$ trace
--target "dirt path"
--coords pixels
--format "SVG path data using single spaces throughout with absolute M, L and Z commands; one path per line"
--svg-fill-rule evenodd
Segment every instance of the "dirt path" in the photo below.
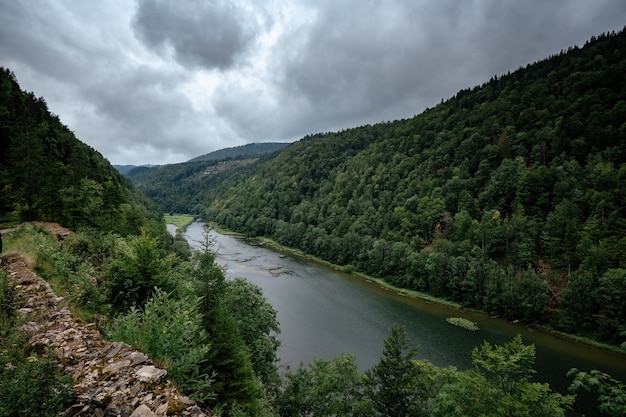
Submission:
M 35 222 L 32 224 L 46 228 L 58 238 L 63 239 L 69 236 L 73 235 L 73 232 L 57 223 L 45 222 Z M 4 236 L 18 229 L 15 227 L 13 228 L 8 228 L 0 229 L 0 235 Z

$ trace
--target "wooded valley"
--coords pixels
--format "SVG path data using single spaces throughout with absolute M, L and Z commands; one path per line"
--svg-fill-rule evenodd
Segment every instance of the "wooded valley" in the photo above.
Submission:
M 233 169 L 216 170 L 220 160 L 196 161 L 133 172 L 130 180 L 120 175 L 97 151 L 77 140 L 59 118 L 49 113 L 45 100 L 20 89 L 15 74 L 4 68 L 0 75 L 0 225 L 21 226 L 5 240 L 5 250 L 27 253 L 35 271 L 48 280 L 78 315 L 98 322 L 107 337 L 132 344 L 168 369 L 169 376 L 197 402 L 222 416 L 477 416 L 488 415 L 563 416 L 574 400 L 569 394 L 552 392 L 547 384 L 532 381 L 535 350 L 517 338 L 499 347 L 485 343 L 472 351 L 473 370 L 460 371 L 413 360 L 415 352 L 401 327 L 391 329 L 378 364 L 364 373 L 358 371 L 351 356 L 318 361 L 279 373 L 276 363 L 280 329 L 275 312 L 257 287 L 244 280 L 226 280 L 207 239 L 201 251 L 192 254 L 182 235 L 168 235 L 162 213 L 190 213 L 250 237 L 264 237 L 340 266 L 346 271 L 382 278 L 394 286 L 416 290 L 509 320 L 538 325 L 604 342 L 616 349 L 626 350 L 626 31 L 596 36 L 586 43 L 459 93 L 412 118 L 310 135 L 276 152 L 242 156 Z M 22 402 L 57 405 L 48 415 L 56 415 L 71 403 L 72 392 L 49 350 L 33 352 L 21 327 L 17 290 L 3 272 L 0 276 L 0 397 L 0 415 L 23 415 L 13 407 Z M 626 389 L 606 374 L 572 371 L 573 390 L 586 388 L 599 395 L 599 410 L 606 415 L 624 415 Z M 31 221 L 55 221 L 77 232 L 61 241 Z M 51 376 L 31 391 L 29 383 L 39 371 Z
M 626 341 L 626 267 L 626 78 L 626 35 L 622 32 L 593 38 L 582 48 L 574 47 L 509 74 L 496 76 L 482 85 L 458 92 L 455 96 L 413 118 L 305 137 L 272 157 L 267 156 L 254 165 L 215 176 L 202 176 L 200 163 L 173 165 L 149 171 L 134 179 L 136 185 L 167 212 L 190 212 L 249 236 L 263 236 L 354 271 L 381 278 L 398 287 L 421 291 L 508 319 L 548 325 L 565 332 L 581 334 L 619 346 Z

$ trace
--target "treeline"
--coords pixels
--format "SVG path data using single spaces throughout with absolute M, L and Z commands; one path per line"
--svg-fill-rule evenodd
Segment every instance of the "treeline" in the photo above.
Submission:
M 594 37 L 582 47 L 573 47 L 554 56 L 461 92 L 414 118 L 306 137 L 252 168 L 208 179 L 196 177 L 192 181 L 160 183 L 160 192 L 179 195 L 177 211 L 202 211 L 206 219 L 251 236 L 264 236 L 355 271 L 382 278 L 397 286 L 421 291 L 508 319 L 549 324 L 565 332 L 580 333 L 617 345 L 626 342 L 626 211 L 626 35 L 623 31 Z M 188 205 L 178 189 L 180 183 L 193 197 Z
M 63 125 L 57 116 L 51 114 L 44 99 L 37 97 L 32 93 L 22 91 L 13 72 L 3 67 L 0 71 L 0 191 L 0 223 L 13 224 L 25 221 L 54 221 L 72 229 L 87 228 L 111 231 L 124 235 L 139 234 L 142 227 L 155 235 L 167 236 L 160 211 L 157 206 L 143 195 L 135 191 L 131 183 L 120 175 L 100 153 L 78 140 L 67 126 Z
M 141 193 L 145 195 L 159 207 L 164 213 L 186 213 L 199 214 L 204 210 L 206 195 L 211 189 L 224 186 L 224 175 L 205 175 L 206 170 L 216 166 L 223 161 L 215 160 L 182 163 L 150 168 L 144 167 L 136 168 L 130 171 L 127 176 Z M 234 182 L 238 178 L 244 178 L 254 172 L 254 166 L 242 164 L 234 170 L 228 172 L 228 177 Z M 257 155 L 260 162 L 265 161 L 275 154 L 269 153 Z M 243 155 L 234 160 L 247 157 Z
M 170 253 L 165 257 L 157 239 L 146 234 L 123 237 L 113 233 L 96 232 L 92 229 L 73 234 L 59 242 L 46 228 L 25 224 L 5 238 L 6 248 L 28 254 L 37 273 L 49 281 L 57 294 L 62 294 L 74 312 L 89 321 L 96 319 L 107 338 L 127 342 L 145 353 L 168 370 L 169 377 L 180 386 L 181 391 L 202 405 L 224 415 L 264 415 L 270 396 L 276 391 L 279 382 L 276 360 L 278 325 L 275 311 L 262 295 L 259 288 L 242 279 L 226 281 L 223 270 L 215 263 L 209 240 L 205 241 L 205 249 L 191 256 L 187 246 L 187 257 Z M 20 355 L 18 349 L 28 352 L 28 344 L 0 351 L 0 391 L 4 398 L 33 398 L 27 378 L 33 376 L 22 372 L 29 364 L 13 372 Z M 24 339 L 19 328 L 20 318 L 16 310 L 17 290 L 9 284 L 4 273 L 0 273 L 0 345 Z M 42 380 L 36 387 L 52 398 L 56 398 L 60 380 L 67 384 L 67 377 Z M 63 391 L 65 406 L 73 395 L 65 385 Z M 53 356 L 46 352 L 46 358 L 58 372 Z M 0 415 L 27 415 L 18 410 L 16 414 L 5 414 L 0 404 Z M 46 415 L 57 415 L 53 410 L 45 410 Z
M 261 143 L 251 143 L 234 147 L 221 149 L 192 159 L 187 162 L 206 161 L 212 160 L 221 161 L 231 159 L 237 159 L 246 157 L 249 158 L 257 157 L 263 154 L 276 152 L 288 145 L 288 143 L 270 142 L 263 142 Z

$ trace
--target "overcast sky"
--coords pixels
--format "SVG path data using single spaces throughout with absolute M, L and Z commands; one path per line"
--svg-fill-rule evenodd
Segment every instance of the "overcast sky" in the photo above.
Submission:
M 217 149 L 253 142 L 292 141 L 311 133 L 333 131 L 364 124 L 410 117 L 454 95 L 460 89 L 471 87 L 572 46 L 582 46 L 589 37 L 621 28 L 626 24 L 626 0 L 613 0 L 184 0 L 0 0 L 0 65 L 13 70 L 22 88 L 44 97 L 49 107 L 80 139 L 95 148 L 114 164 L 160 164 L 182 162 Z

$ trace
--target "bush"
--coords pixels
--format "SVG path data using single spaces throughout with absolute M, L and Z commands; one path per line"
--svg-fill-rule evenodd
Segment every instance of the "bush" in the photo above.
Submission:
M 194 303 L 188 300 L 171 298 L 169 294 L 157 289 L 154 296 L 147 301 L 143 310 L 132 307 L 129 312 L 114 319 L 107 332 L 112 339 L 125 342 L 144 352 L 159 364 L 168 370 L 171 378 L 193 399 L 201 403 L 214 397 L 210 387 L 213 377 L 203 372 L 203 363 L 210 349 L 206 332 L 202 329 L 201 318 Z
M 14 326 L 8 327 L 4 326 L 0 343 L 0 417 L 43 416 L 56 416 L 66 407 L 70 404 L 73 396 L 71 376 L 62 374 L 54 357 L 46 355 L 45 352 L 38 353 L 27 350 L 23 346 L 28 346 L 26 334 L 17 330 Z
M 446 319 L 446 321 L 451 324 L 471 331 L 478 331 L 479 329 L 477 323 L 471 321 L 463 318 L 457 317 L 450 317 Z
M 144 233 L 142 235 L 119 240 L 115 253 L 115 257 L 108 266 L 104 274 L 108 281 L 110 302 L 115 312 L 125 312 L 132 307 L 141 307 L 154 293 L 155 286 L 167 291 L 173 288 L 173 284 L 168 281 L 168 275 L 171 271 L 175 256 L 163 256 L 159 249 L 157 240 Z

